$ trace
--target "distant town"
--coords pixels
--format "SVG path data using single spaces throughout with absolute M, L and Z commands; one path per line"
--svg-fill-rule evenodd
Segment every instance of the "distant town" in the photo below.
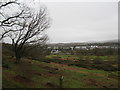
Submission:
M 54 54 L 60 54 L 62 50 L 68 50 L 66 51 L 70 50 L 74 51 L 75 50 L 85 50 L 100 49 L 110 49 L 108 48 L 113 49 L 118 49 L 119 47 L 118 48 L 118 43 L 116 42 L 107 42 L 103 43 L 64 43 L 52 44 L 48 44 L 47 47 L 48 50 L 51 50 L 51 53 Z

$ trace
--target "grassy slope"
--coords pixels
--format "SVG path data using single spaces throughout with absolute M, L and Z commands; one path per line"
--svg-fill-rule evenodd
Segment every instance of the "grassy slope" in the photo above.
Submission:
M 113 88 L 117 87 L 117 79 L 109 78 L 107 76 L 108 74 L 109 73 L 101 70 L 90 70 L 83 68 L 79 68 L 74 66 L 70 66 L 62 65 L 54 63 L 47 63 L 33 60 L 23 59 L 21 63 L 19 64 L 14 64 L 14 61 L 12 60 L 7 61 L 9 68 L 3 68 L 3 88 L 19 87 L 20 88 L 42 88 L 55 87 L 59 87 L 59 79 L 60 75 L 62 75 L 64 76 L 63 83 L 63 87 L 66 88 Z
M 78 59 L 85 59 L 85 60 L 89 58 L 90 60 L 94 60 L 99 58 L 101 60 L 105 61 L 110 60 L 114 60 L 112 61 L 117 60 L 118 60 L 118 56 L 117 55 L 113 55 L 103 56 L 96 56 L 92 55 L 88 56 L 90 55 L 85 56 L 73 55 L 47 55 L 46 58 L 50 58 L 59 57 L 63 59 L 69 58 Z

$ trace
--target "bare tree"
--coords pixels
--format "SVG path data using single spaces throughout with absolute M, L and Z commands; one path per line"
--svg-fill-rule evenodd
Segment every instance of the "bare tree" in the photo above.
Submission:
M 12 39 L 11 40 L 14 51 L 15 52 L 16 62 L 19 62 L 21 58 L 24 54 L 25 50 L 29 50 L 28 46 L 32 45 L 32 47 L 38 45 L 45 43 L 48 39 L 47 35 L 43 32 L 49 27 L 49 17 L 47 17 L 47 12 L 45 7 L 41 7 L 38 13 L 32 12 L 31 8 L 30 8 L 23 4 L 17 3 L 17 0 L 6 0 L 6 2 L 0 2 L 0 35 L 0 40 L 7 37 L 8 38 Z M 14 4 L 20 6 L 20 8 L 17 12 L 10 15 L 7 12 L 7 15 L 2 12 L 1 12 L 3 8 L 10 8 L 9 5 L 11 5 Z M 2 34 L 1 32 L 2 30 Z
M 35 44 L 33 45 L 41 44 L 45 43 L 48 39 L 48 38 L 44 31 L 49 27 L 49 17 L 47 17 L 46 8 L 40 8 L 39 12 L 35 14 L 33 14 L 29 12 L 30 13 L 26 15 L 26 13 L 21 13 L 23 14 L 19 16 L 23 16 L 15 19 L 10 19 L 14 21 L 13 25 L 14 23 L 14 25 L 11 29 L 10 27 L 9 33 L 6 34 L 6 37 L 9 37 L 11 39 L 12 43 L 12 45 L 14 49 L 16 60 L 16 62 L 19 62 L 21 58 L 24 54 L 25 50 L 27 50 L 27 46 L 33 44 L 31 45 Z

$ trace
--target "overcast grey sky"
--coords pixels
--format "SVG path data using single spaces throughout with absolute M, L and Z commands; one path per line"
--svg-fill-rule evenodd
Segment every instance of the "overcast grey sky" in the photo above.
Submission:
M 59 43 L 68 42 L 78 42 L 95 41 L 101 41 L 113 39 L 117 39 L 118 37 L 118 8 L 117 3 L 113 2 L 48 2 L 50 3 L 45 3 L 49 11 L 52 21 L 51 27 L 48 32 L 49 38 L 50 36 L 50 41 L 54 43 L 61 42 Z
M 43 0 L 41 0 L 47 7 L 47 8 L 49 12 L 49 16 L 51 17 L 52 21 L 51 26 L 48 30 L 47 33 L 50 39 L 50 42 L 53 43 L 58 43 L 75 42 L 79 42 L 96 41 L 100 41 L 117 39 L 118 37 L 118 3 L 116 2 L 95 2 L 95 0 L 92 0 L 92 2 L 79 2 L 71 0 L 73 2 L 60 2 L 52 0 L 52 2 L 43 2 Z M 39 7 L 39 0 L 34 0 L 37 2 L 35 6 Z M 114 0 L 109 0 L 112 1 L 116 1 Z

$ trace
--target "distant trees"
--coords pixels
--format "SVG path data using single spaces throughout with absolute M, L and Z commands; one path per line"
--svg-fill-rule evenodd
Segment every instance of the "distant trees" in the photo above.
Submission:
M 113 48 L 109 47 L 110 48 L 101 48 L 87 49 L 82 49 L 74 50 L 75 52 L 75 54 L 80 55 L 94 55 L 99 56 L 112 55 L 117 55 L 118 53 L 118 49 Z
M 47 45 L 40 45 L 36 47 L 33 45 L 29 45 L 31 46 L 27 46 L 27 48 L 31 48 L 28 52 L 28 49 L 25 53 L 25 57 L 29 58 L 30 59 L 36 60 L 40 60 L 45 57 L 45 56 L 50 54 L 50 50 L 47 49 Z
M 49 17 L 47 16 L 47 12 L 45 7 L 41 7 L 37 13 L 34 12 L 36 11 L 32 11 L 31 8 L 28 7 L 24 5 L 23 4 L 21 12 L 18 14 L 12 17 L 8 17 L 7 19 L 1 21 L 1 26 L 3 29 L 4 33 L 2 33 L 1 38 L 3 38 L 7 37 L 11 39 L 12 44 L 16 59 L 16 63 L 18 63 L 20 60 L 22 56 L 24 56 L 26 50 L 29 50 L 28 46 L 32 45 L 32 46 L 36 45 L 34 46 L 45 43 L 48 39 L 48 37 L 45 33 L 44 31 L 48 28 L 49 28 L 50 24 L 49 26 Z

